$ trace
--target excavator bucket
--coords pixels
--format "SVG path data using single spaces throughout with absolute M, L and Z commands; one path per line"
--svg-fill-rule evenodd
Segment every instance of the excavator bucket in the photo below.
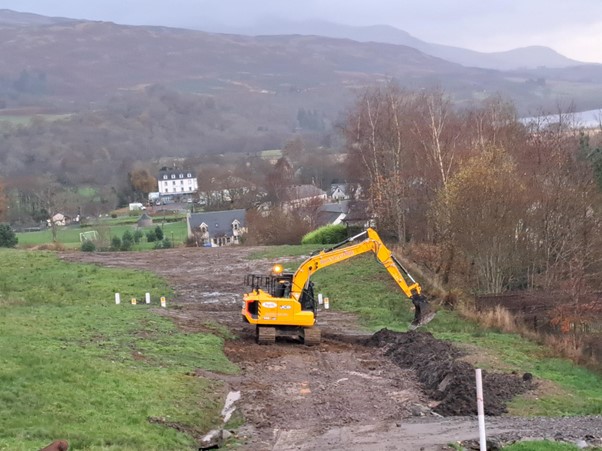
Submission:
M 413 330 L 430 322 L 435 316 L 435 312 L 431 311 L 431 308 L 426 297 L 426 296 L 416 293 L 412 295 L 411 300 L 415 307 L 415 313 L 414 318 L 409 329 Z

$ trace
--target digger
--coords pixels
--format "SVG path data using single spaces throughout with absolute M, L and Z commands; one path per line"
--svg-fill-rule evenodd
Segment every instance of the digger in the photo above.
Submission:
M 273 266 L 271 275 L 248 274 L 245 278 L 245 284 L 251 287 L 251 291 L 243 296 L 242 315 L 243 321 L 256 325 L 256 339 L 259 344 L 270 344 L 275 342 L 276 337 L 285 336 L 300 337 L 307 346 L 319 344 L 321 339 L 320 329 L 316 325 L 316 316 L 318 304 L 310 277 L 318 270 L 368 252 L 374 253 L 375 257 L 385 268 L 403 292 L 412 302 L 415 308 L 415 313 L 411 327 L 416 328 L 429 322 L 435 316 L 430 311 L 427 299 L 421 292 L 421 287 L 384 244 L 375 230 L 369 229 L 329 248 L 321 250 L 307 258 L 294 273 L 283 272 L 283 267 L 278 264 Z

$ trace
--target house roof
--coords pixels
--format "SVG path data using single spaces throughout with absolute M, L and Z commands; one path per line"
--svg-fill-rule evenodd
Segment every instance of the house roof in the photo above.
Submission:
M 195 172 L 189 169 L 169 169 L 165 168 L 160 170 L 158 180 L 162 180 L 163 176 L 166 175 L 171 179 L 171 175 L 175 175 L 177 179 L 181 177 L 179 176 L 182 175 L 182 178 L 196 178 L 196 176 Z M 190 177 L 187 175 L 190 174 Z
M 369 212 L 369 205 L 368 201 L 360 200 L 362 201 L 350 201 L 349 208 L 347 216 L 344 220 L 344 222 L 359 221 L 363 221 L 371 218 L 372 216 Z
M 246 210 L 242 209 L 238 209 L 236 210 L 216 211 L 210 212 L 194 213 L 190 215 L 189 219 L 190 229 L 193 230 L 198 229 L 202 223 L 207 225 L 209 236 L 231 235 L 232 229 L 232 223 L 237 220 L 240 224 L 240 227 L 245 227 Z
M 321 196 L 325 196 L 326 192 L 320 189 L 313 185 L 297 185 L 287 188 L 287 194 L 290 200 L 294 200 L 303 199 Z
M 320 207 L 319 212 L 343 213 L 348 213 L 350 208 L 351 202 L 350 200 L 344 200 L 344 201 L 332 203 L 325 203 Z
M 343 202 L 331 203 L 323 204 L 318 211 L 317 220 L 317 224 L 321 226 L 329 224 L 333 224 L 335 221 L 340 220 L 345 217 L 349 210 L 350 201 L 341 201 Z

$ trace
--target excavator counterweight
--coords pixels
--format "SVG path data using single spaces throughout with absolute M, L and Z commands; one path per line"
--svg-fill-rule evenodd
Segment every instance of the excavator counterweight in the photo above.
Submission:
M 430 311 L 428 300 L 421 292 L 421 287 L 384 244 L 374 229 L 370 228 L 330 248 L 319 251 L 305 260 L 294 273 L 285 273 L 280 265 L 275 265 L 271 275 L 262 275 L 250 274 L 245 277 L 245 283 L 251 287 L 251 292 L 245 294 L 243 298 L 242 314 L 243 320 L 256 326 L 256 337 L 259 344 L 273 343 L 277 336 L 296 336 L 302 339 L 306 345 L 314 345 L 320 343 L 320 331 L 316 324 L 317 300 L 314 296 L 313 283 L 310 279 L 311 275 L 322 268 L 344 261 L 361 254 L 372 252 L 376 258 L 385 268 L 414 306 L 415 314 L 410 328 L 414 329 L 431 321 L 435 314 Z

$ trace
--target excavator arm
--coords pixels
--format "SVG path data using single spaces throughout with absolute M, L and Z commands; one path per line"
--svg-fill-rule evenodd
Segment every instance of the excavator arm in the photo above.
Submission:
M 428 313 L 428 303 L 426 297 L 421 294 L 421 287 L 384 244 L 375 230 L 368 228 L 367 230 L 340 243 L 331 248 L 322 250 L 304 261 L 293 275 L 291 286 L 291 296 L 299 301 L 304 289 L 308 288 L 309 281 L 312 274 L 321 269 L 354 257 L 369 252 L 374 253 L 377 260 L 383 265 L 402 291 L 411 299 L 415 307 L 415 316 L 412 324 L 416 326 L 424 324 L 433 318 Z M 364 238 L 361 242 L 350 244 L 357 241 Z M 411 283 L 406 282 L 406 277 Z

